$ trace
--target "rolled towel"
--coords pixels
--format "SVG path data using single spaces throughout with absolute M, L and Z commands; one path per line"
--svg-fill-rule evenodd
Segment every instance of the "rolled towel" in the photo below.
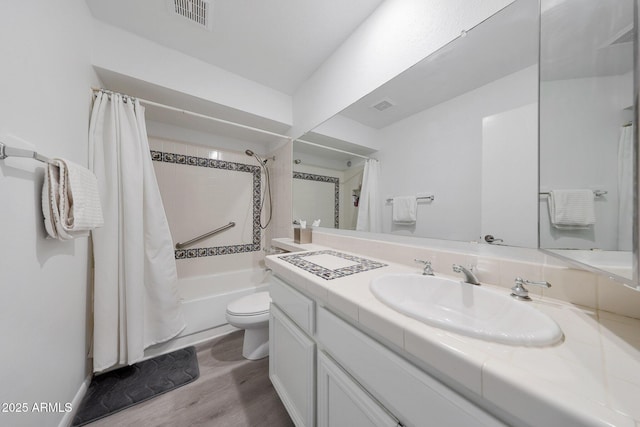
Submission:
M 592 190 L 551 190 L 549 194 L 548 202 L 550 218 L 553 227 L 560 229 L 580 229 L 587 228 L 594 224 L 596 220 L 595 215 L 594 198 L 594 194 Z
M 45 228 L 49 236 L 61 240 L 68 240 L 80 237 L 88 236 L 90 230 L 100 227 L 104 224 L 96 177 L 91 171 L 70 161 L 62 159 L 54 159 L 46 166 L 42 197 L 42 207 L 44 218 Z
M 416 196 L 400 196 L 393 198 L 393 222 L 399 224 L 416 224 L 417 202 Z

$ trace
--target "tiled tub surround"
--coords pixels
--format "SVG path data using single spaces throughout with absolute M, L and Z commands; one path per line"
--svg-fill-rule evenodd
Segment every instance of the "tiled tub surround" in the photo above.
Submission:
M 301 172 L 293 171 L 292 175 L 293 179 L 309 181 L 322 183 L 333 184 L 334 187 L 333 192 L 333 216 L 334 228 L 340 228 L 340 185 L 339 178 L 330 176 Z M 296 188 L 294 186 L 294 193 L 296 192 Z M 299 194 L 297 195 L 300 197 L 303 195 Z
M 156 174 L 174 244 L 188 240 L 234 221 L 236 226 L 195 244 L 187 249 L 176 251 L 178 274 L 180 278 L 221 273 L 258 267 L 263 257 L 260 245 L 264 234 L 260 229 L 259 196 L 264 184 L 258 166 L 244 153 L 169 140 L 150 136 L 149 141 Z
M 228 173 L 248 173 L 251 177 L 252 196 L 248 206 L 252 213 L 252 242 L 248 243 L 210 247 L 199 247 L 188 249 L 181 249 L 175 250 L 175 258 L 180 259 L 241 253 L 260 250 L 260 242 L 261 238 L 260 221 L 261 181 L 259 167 L 246 164 L 202 157 L 151 150 L 152 161 L 171 163 L 187 167 L 210 168 L 217 169 L 224 172 L 206 179 L 216 179 L 222 182 L 227 182 L 235 179 Z M 224 194 L 214 194 L 206 195 L 223 208 L 233 206 L 233 198 L 235 194 L 230 195 L 229 200 L 225 200 Z M 200 196 L 195 195 L 196 201 L 201 203 Z M 186 170 L 175 173 L 186 174 Z M 185 210 L 189 213 L 194 211 L 190 209 Z M 238 176 L 235 180 L 241 180 Z M 220 222 L 221 226 L 225 224 Z
M 267 257 L 267 267 L 297 289 L 416 364 L 491 412 L 497 408 L 508 423 L 519 425 L 603 426 L 607 425 L 640 427 L 640 320 L 575 305 L 546 296 L 532 294 L 535 301 L 527 302 L 552 317 L 562 328 L 566 339 L 560 344 L 545 348 L 526 348 L 486 342 L 432 327 L 396 312 L 377 300 L 369 290 L 370 280 L 380 275 L 391 273 L 421 272 L 420 268 L 389 262 L 389 256 L 377 260 L 389 264 L 384 267 L 328 281 L 280 259 L 282 255 Z M 539 265 L 521 265 L 483 261 L 481 271 L 493 272 L 488 281 L 488 274 L 481 274 L 484 287 L 495 278 L 506 285 L 507 277 L 523 276 L 534 280 L 542 278 L 544 269 Z M 436 274 L 448 272 L 452 263 L 470 261 L 464 254 L 433 252 Z M 425 257 L 418 248 L 404 247 L 411 257 Z M 576 270 L 569 276 L 561 277 L 588 278 Z M 360 257 L 373 255 L 363 252 L 347 254 Z M 314 233 L 314 251 L 320 249 Z M 578 290 L 569 288 L 562 297 Z M 368 247 L 377 246 L 368 240 Z M 587 298 L 597 299 L 594 294 Z

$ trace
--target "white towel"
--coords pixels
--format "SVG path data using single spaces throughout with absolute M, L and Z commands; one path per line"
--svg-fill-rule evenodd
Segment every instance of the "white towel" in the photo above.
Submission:
M 399 197 L 393 197 L 393 222 L 401 224 L 415 224 L 416 220 L 417 205 L 417 201 L 416 196 L 403 196 Z
M 54 159 L 46 165 L 45 176 L 42 194 L 42 208 L 44 216 L 45 228 L 50 237 L 62 240 L 69 240 L 74 238 L 88 236 L 90 230 L 101 226 L 104 224 L 96 177 L 91 171 L 70 161 L 62 159 Z
M 574 229 L 587 228 L 595 223 L 594 194 L 592 190 L 551 190 L 549 194 L 548 202 L 550 218 L 553 227 L 560 229 Z

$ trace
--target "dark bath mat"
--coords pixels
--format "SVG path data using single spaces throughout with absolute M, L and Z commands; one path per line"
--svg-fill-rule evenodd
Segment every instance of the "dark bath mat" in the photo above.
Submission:
M 189 383 L 197 379 L 199 375 L 198 363 L 194 347 L 188 347 L 103 374 L 93 378 L 74 418 L 72 426 L 81 426 L 117 412 Z

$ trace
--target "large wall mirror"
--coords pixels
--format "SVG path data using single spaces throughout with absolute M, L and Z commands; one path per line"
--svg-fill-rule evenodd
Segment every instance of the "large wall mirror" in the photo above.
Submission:
M 448 240 L 484 242 L 487 236 L 493 236 L 492 244 L 538 248 L 538 166 L 537 162 L 539 5 L 537 0 L 518 0 L 349 107 L 301 139 L 378 159 L 380 172 L 379 187 L 382 220 L 378 232 Z M 294 159 L 300 160 L 293 171 L 326 175 L 330 173 L 312 169 L 336 154 L 334 150 L 317 150 L 309 161 L 309 169 L 304 169 L 309 147 L 294 141 Z M 359 176 L 345 189 L 340 222 L 340 228 L 355 228 L 354 219 L 362 206 L 354 206 Z M 415 222 L 394 221 L 394 198 L 400 196 L 418 197 Z M 362 158 L 353 157 L 340 159 L 349 174 L 361 167 Z M 348 139 L 325 130 L 346 128 L 349 123 L 353 125 Z M 299 212 L 298 207 L 305 196 L 294 192 L 294 212 Z M 339 122 L 337 126 L 329 126 L 333 120 Z M 321 225 L 332 226 L 323 220 Z
M 637 189 L 634 185 L 637 140 L 634 119 L 636 114 L 634 91 L 634 53 L 636 36 L 634 26 L 634 0 L 542 0 L 540 59 L 540 226 L 539 231 L 540 247 L 562 257 L 602 270 L 619 277 L 622 281 L 638 283 L 637 270 L 634 266 L 634 220 Z

